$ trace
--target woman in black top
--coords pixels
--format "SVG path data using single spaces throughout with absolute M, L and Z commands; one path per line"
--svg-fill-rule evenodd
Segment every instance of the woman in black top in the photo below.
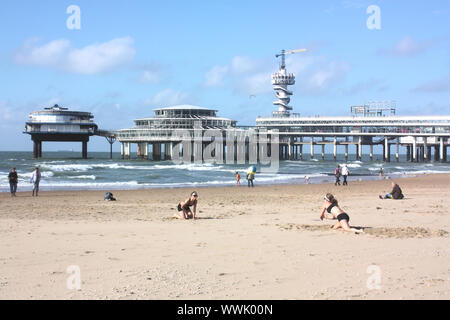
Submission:
M 174 217 L 180 219 L 195 219 L 196 217 L 196 211 L 198 199 L 198 195 L 196 191 L 195 191 L 191 193 L 190 197 L 183 202 L 179 203 L 177 207 L 178 213 L 174 213 Z M 193 207 L 193 211 L 192 212 L 190 208 L 191 206 Z
M 359 233 L 364 231 L 349 227 L 349 223 L 350 217 L 338 206 L 338 202 L 332 194 L 328 193 L 324 198 L 325 201 L 320 215 L 320 220 L 326 219 L 335 220 L 337 219 L 338 221 L 333 227 L 334 230 L 342 228 L 347 231 Z M 327 213 L 324 212 L 329 212 Z

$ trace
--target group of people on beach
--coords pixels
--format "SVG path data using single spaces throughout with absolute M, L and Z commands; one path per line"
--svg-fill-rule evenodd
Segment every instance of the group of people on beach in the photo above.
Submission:
M 253 182 L 255 178 L 255 172 L 253 171 L 249 171 L 246 176 L 247 182 L 248 187 L 254 187 L 254 182 Z M 235 173 L 236 181 L 236 185 L 239 186 L 240 186 L 240 182 L 241 178 L 240 174 L 237 170 Z
M 15 167 L 13 167 L 10 171 L 8 177 L 10 188 L 11 197 L 16 197 L 17 188 L 18 184 L 18 175 Z M 32 196 L 38 196 L 39 189 L 39 185 L 41 180 L 41 175 L 40 171 L 38 167 L 36 167 L 32 174 L 30 181 L 33 185 Z
M 324 197 L 324 203 L 321 209 L 320 215 L 320 219 L 338 220 L 331 229 L 335 230 L 341 228 L 345 231 L 359 233 L 364 231 L 360 229 L 352 228 L 349 224 L 350 218 L 348 214 L 342 210 L 338 204 L 338 200 L 331 193 L 327 193 Z M 194 190 L 187 199 L 178 203 L 177 208 L 178 212 L 174 214 L 174 217 L 180 219 L 196 219 L 198 200 L 198 193 Z M 404 197 L 401 189 L 398 184 L 392 181 L 392 188 L 391 192 L 383 195 L 379 195 L 379 199 L 403 199 Z M 18 184 L 18 175 L 16 169 L 12 168 L 8 176 L 10 186 L 11 196 L 15 198 Z M 36 167 L 32 174 L 30 181 L 33 185 L 32 196 L 38 196 L 39 189 L 39 185 L 41 178 L 41 174 L 38 167 Z M 336 168 L 335 172 L 336 180 L 335 185 L 340 185 L 340 176 L 344 177 L 343 185 L 347 185 L 347 179 L 349 172 L 347 165 L 344 164 L 341 171 L 339 164 Z M 254 170 L 251 170 L 247 175 L 248 185 L 253 187 L 254 174 Z M 239 172 L 236 171 L 236 183 L 240 186 L 240 177 Z
M 342 175 L 343 179 L 343 186 L 347 186 L 348 184 L 347 179 L 350 172 L 347 166 L 347 164 L 343 164 L 342 169 L 339 164 L 338 164 L 335 169 L 334 174 L 336 179 L 335 181 L 335 185 L 341 185 L 340 182 L 340 178 Z

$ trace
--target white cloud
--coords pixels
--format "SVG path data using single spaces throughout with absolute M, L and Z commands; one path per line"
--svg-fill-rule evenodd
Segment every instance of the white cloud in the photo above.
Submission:
M 379 54 L 383 55 L 387 55 L 403 57 L 413 57 L 418 55 L 424 52 L 438 42 L 437 40 L 432 40 L 420 42 L 415 40 L 408 36 L 400 40 L 396 44 L 389 48 L 385 49 L 379 51 Z
M 443 78 L 420 85 L 414 89 L 412 91 L 419 92 L 437 93 L 442 92 L 450 92 L 450 74 L 447 75 L 443 77 Z
M 186 93 L 181 91 L 177 91 L 169 88 L 161 91 L 151 98 L 145 99 L 143 102 L 144 105 L 151 106 L 170 106 L 182 104 L 189 104 L 193 103 L 193 99 L 190 95 Z
M 229 71 L 229 67 L 227 66 L 215 66 L 205 73 L 205 78 L 204 85 L 208 87 L 214 87 L 221 86 L 224 84 L 224 80 L 227 75 Z
M 77 74 L 98 74 L 107 72 L 126 64 L 134 58 L 136 52 L 133 45 L 134 40 L 130 37 L 112 39 L 111 41 L 89 45 L 79 49 L 73 47 L 69 40 L 63 39 L 55 40 L 39 46 L 37 38 L 26 41 L 22 47 L 14 54 L 14 61 L 18 64 L 29 65 L 49 68 Z
M 208 71 L 205 75 L 205 85 L 214 86 L 222 86 L 229 78 L 234 92 L 244 95 L 259 94 L 264 94 L 272 92 L 271 78 L 271 74 L 278 70 L 278 66 L 272 57 L 268 57 L 257 59 L 241 56 L 235 56 L 228 65 L 215 66 Z M 351 67 L 348 63 L 337 59 L 331 60 L 321 56 L 309 54 L 299 54 L 286 57 L 286 64 L 288 72 L 296 74 L 296 84 L 292 90 L 298 89 L 305 94 L 316 94 L 325 92 L 330 89 L 340 81 L 344 79 Z
M 134 68 L 137 70 L 142 73 L 138 79 L 138 81 L 142 83 L 159 84 L 164 80 L 167 80 L 168 76 L 168 67 L 161 64 L 157 62 L 151 62 L 153 63 L 143 65 L 139 65 Z

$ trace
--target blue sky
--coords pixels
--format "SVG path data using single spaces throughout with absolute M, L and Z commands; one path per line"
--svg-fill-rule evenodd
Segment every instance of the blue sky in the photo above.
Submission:
M 0 135 L 0 150 L 31 150 L 32 146 L 29 136 L 22 133 L 28 113 L 57 103 L 72 109 L 92 111 L 100 128 L 113 129 L 131 127 L 135 118 L 153 115 L 152 108 L 185 103 L 217 108 L 220 115 L 238 120 L 238 125 L 254 124 L 257 116 L 269 115 L 276 108 L 271 104 L 275 97 L 270 85 L 270 74 L 277 70 L 278 63 L 274 55 L 282 49 L 307 48 L 309 52 L 288 56 L 287 70 L 296 74 L 297 81 L 291 101 L 294 111 L 306 116 L 323 115 L 348 115 L 350 107 L 371 100 L 396 100 L 398 115 L 429 115 L 450 114 L 450 3 L 444 0 L 416 1 L 389 0 L 249 1 L 218 0 L 210 1 L 55 1 L 3 1 L 0 13 Z M 65 12 L 70 5 L 77 5 L 81 10 L 81 30 L 69 30 L 65 23 L 70 16 Z M 366 11 L 370 5 L 378 5 L 381 16 L 381 30 L 368 30 L 366 23 L 370 15 Z M 109 147 L 104 138 L 92 137 L 89 150 L 107 151 Z M 69 148 L 66 144 L 48 143 L 43 151 Z M 74 149 L 82 148 L 76 143 Z

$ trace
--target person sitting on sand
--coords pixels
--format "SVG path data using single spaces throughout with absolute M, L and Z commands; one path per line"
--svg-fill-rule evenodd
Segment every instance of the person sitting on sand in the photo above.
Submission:
M 180 219 L 195 219 L 196 217 L 196 211 L 198 199 L 198 193 L 195 191 L 193 191 L 188 199 L 187 199 L 183 202 L 179 203 L 177 207 L 178 213 L 174 213 L 174 217 Z M 193 211 L 189 208 L 193 205 Z
M 404 196 L 400 187 L 394 182 L 392 182 L 392 191 L 383 196 L 379 194 L 379 198 L 382 199 L 403 199 L 404 197 Z
M 343 230 L 358 233 L 362 232 L 364 231 L 349 227 L 349 223 L 350 217 L 338 206 L 338 202 L 332 194 L 328 193 L 324 198 L 325 201 L 320 215 L 320 220 L 327 219 L 333 220 L 337 219 L 338 220 L 332 229 L 335 230 L 343 227 Z

